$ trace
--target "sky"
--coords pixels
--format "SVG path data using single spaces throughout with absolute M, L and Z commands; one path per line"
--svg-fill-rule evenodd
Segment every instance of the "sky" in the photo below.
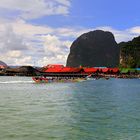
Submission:
M 45 66 L 49 64 L 63 64 L 65 65 L 67 57 L 69 53 L 72 42 L 79 36 L 84 33 L 95 30 L 100 29 L 100 30 L 109 31 L 113 33 L 117 42 L 126 41 L 130 40 L 135 37 L 140 35 L 140 17 L 139 10 L 140 0 L 75 0 L 0 0 L 0 60 L 10 65 L 28 65 Z

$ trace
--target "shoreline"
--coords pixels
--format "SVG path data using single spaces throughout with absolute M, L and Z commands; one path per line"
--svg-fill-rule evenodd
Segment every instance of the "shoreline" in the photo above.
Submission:
M 84 75 L 80 74 L 71 75 L 65 74 L 66 75 L 59 74 L 55 75 L 57 74 L 52 75 L 51 73 L 51 75 L 43 74 L 36 75 L 34 74 L 30 75 L 32 74 L 23 74 L 19 73 L 15 74 L 10 74 L 0 73 L 0 76 L 11 76 L 15 77 L 13 76 L 26 77 L 35 77 L 33 76 L 40 77 L 44 77 L 42 76 L 49 77 L 70 77 L 68 78 L 77 77 L 82 78 L 88 76 L 88 74 L 82 74 Z M 101 78 L 109 78 L 107 79 L 111 78 L 126 79 L 138 79 L 140 78 L 140 74 L 112 74 L 98 73 L 94 73 L 96 74 L 91 74 L 91 77 L 94 78 L 100 79 Z

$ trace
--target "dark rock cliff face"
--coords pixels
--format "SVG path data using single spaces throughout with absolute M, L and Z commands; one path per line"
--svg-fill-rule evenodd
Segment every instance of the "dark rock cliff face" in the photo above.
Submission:
M 84 34 L 82 35 L 74 41 L 70 49 L 70 53 L 67 59 L 67 64 L 65 65 L 72 67 L 79 67 L 81 64 L 81 66 L 90 67 L 96 67 L 103 66 L 110 67 L 114 67 L 118 66 L 119 62 L 119 48 L 116 42 L 112 33 L 99 30 L 95 30 L 97 31 L 92 31 Z

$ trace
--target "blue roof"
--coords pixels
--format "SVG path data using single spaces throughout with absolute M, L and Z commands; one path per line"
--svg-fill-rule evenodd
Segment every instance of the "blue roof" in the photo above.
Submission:
M 136 70 L 140 71 L 140 68 L 136 68 Z

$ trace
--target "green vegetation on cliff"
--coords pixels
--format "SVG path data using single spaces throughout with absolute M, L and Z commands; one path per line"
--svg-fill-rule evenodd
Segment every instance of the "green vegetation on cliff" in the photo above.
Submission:
M 129 67 L 127 68 L 132 67 L 140 67 L 140 36 L 135 38 L 131 41 L 126 42 L 122 42 L 118 45 L 121 47 L 120 58 L 121 56 L 120 65 L 123 67 Z

